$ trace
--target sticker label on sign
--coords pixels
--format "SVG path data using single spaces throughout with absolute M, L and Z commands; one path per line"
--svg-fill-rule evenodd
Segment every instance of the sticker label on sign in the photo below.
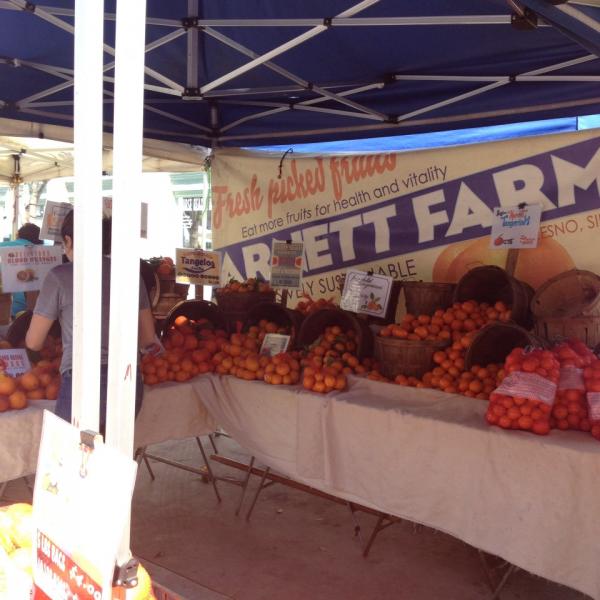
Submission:
M 541 401 L 551 406 L 554 402 L 557 387 L 556 384 L 541 376 L 534 373 L 526 373 L 517 371 L 508 375 L 494 392 L 500 394 L 515 397 L 524 397 L 530 399 Z
M 562 367 L 560 370 L 560 377 L 558 387 L 559 390 L 573 389 L 574 390 L 585 390 L 585 386 L 583 376 L 583 370 L 575 367 Z
M 587 395 L 589 418 L 592 421 L 600 421 L 600 392 L 588 392 Z

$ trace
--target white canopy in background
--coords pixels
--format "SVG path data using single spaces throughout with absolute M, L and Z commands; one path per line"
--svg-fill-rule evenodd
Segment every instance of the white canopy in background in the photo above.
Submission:
M 73 130 L 67 127 L 39 124 L 9 119 L 0 119 L 0 186 L 18 182 L 37 181 L 73 175 Z M 193 172 L 203 170 L 209 150 L 204 147 L 152 139 L 144 139 L 143 150 L 143 171 L 148 172 Z M 111 134 L 103 134 L 103 170 L 112 172 L 113 155 L 112 150 L 113 140 Z M 14 178 L 17 173 L 20 177 L 20 181 Z

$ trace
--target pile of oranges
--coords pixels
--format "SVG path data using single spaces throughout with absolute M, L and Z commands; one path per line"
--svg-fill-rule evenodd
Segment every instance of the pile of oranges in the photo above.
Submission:
M 4 373 L 0 374 L 0 413 L 11 409 L 19 410 L 27 407 L 29 400 L 40 400 L 45 399 L 56 400 L 60 389 L 60 374 L 55 363 L 46 360 L 42 360 L 29 371 L 17 377 L 12 377 Z
M 306 366 L 303 371 L 303 377 L 302 384 L 305 389 L 319 393 L 327 393 L 336 390 L 341 391 L 347 388 L 347 380 L 346 375 L 342 373 L 338 366 L 318 366 Z
M 215 329 L 210 322 L 205 319 L 191 320 L 184 316 L 178 316 L 162 341 L 166 351 L 160 355 L 146 354 L 142 359 L 142 371 L 145 384 L 152 385 L 168 381 L 185 382 L 193 377 L 213 370 L 212 358 L 227 340 L 227 333 L 223 330 Z
M 469 300 L 461 303 L 455 303 L 447 310 L 437 309 L 432 316 L 406 314 L 400 324 L 391 324 L 384 327 L 378 332 L 380 336 L 418 341 L 420 340 L 453 341 L 459 340 L 464 334 L 477 331 L 488 323 L 496 321 L 509 321 L 511 317 L 511 311 L 501 300 L 492 305 L 485 303 L 479 303 L 473 300 Z
M 329 308 L 339 308 L 335 301 L 334 296 L 328 299 L 322 298 L 315 300 L 308 294 L 304 292 L 303 299 L 298 302 L 295 308 L 304 315 L 308 315 L 318 310 Z
M 224 286 L 215 291 L 220 294 L 227 293 L 236 293 L 259 292 L 268 292 L 272 291 L 269 282 L 259 280 L 255 278 L 249 278 L 242 282 L 232 279 Z

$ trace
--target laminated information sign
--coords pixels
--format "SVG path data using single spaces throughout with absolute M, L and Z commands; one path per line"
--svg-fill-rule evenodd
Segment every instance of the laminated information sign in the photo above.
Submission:
M 176 279 L 177 283 L 215 286 L 220 284 L 220 253 L 196 249 L 182 249 L 178 248 L 176 251 Z
M 345 283 L 342 295 L 340 307 L 345 310 L 358 313 L 363 313 L 378 317 L 385 317 L 391 293 L 393 280 L 391 277 L 367 273 L 362 271 L 354 270 L 348 270 L 346 274 Z
M 41 230 L 40 231 L 40 239 L 62 242 L 61 229 L 64 218 L 68 212 L 72 210 L 72 205 L 68 203 L 62 202 L 47 201 L 45 207 Z
M 34 583 L 34 600 L 77 598 L 81 600 L 104 600 L 110 598 L 115 565 L 115 559 L 128 517 L 137 467 L 136 462 L 102 443 L 100 435 L 91 440 L 91 446 L 81 442 L 81 431 L 48 411 L 44 411 L 43 428 L 34 490 L 33 513 L 35 526 L 33 579 Z
M 267 333 L 264 337 L 260 352 L 261 355 L 274 356 L 287 350 L 290 339 L 289 335 L 271 333 Z
M 542 208 L 540 204 L 523 204 L 513 207 L 494 207 L 490 243 L 490 247 L 499 249 L 522 248 L 536 248 L 538 244 Z
M 11 246 L 0 248 L 0 263 L 2 279 L 2 289 L 3 293 L 16 292 L 23 292 L 39 290 L 46 275 L 52 268 L 62 263 L 62 246 L 32 245 L 22 246 Z
M 302 287 L 303 256 L 304 250 L 304 244 L 301 242 L 284 242 L 272 240 L 271 265 L 271 275 L 270 284 L 272 288 L 279 288 L 298 289 Z
M 0 349 L 0 369 L 11 376 L 16 377 L 30 370 L 31 366 L 29 358 L 25 349 Z

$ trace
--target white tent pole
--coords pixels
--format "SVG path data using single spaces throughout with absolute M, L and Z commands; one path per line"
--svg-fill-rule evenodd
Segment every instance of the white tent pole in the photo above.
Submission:
M 104 0 L 75 0 L 76 17 L 75 50 L 74 125 L 75 222 L 74 227 L 74 280 L 72 421 L 77 427 L 97 431 L 99 427 L 101 314 L 102 160 L 102 120 L 103 8 Z
M 118 0 L 116 28 L 113 179 L 112 238 L 109 367 L 107 421 L 107 443 L 128 456 L 133 456 L 137 354 L 138 346 L 140 220 L 143 137 L 143 113 L 144 53 L 146 1 Z M 129 528 L 127 527 L 117 559 L 119 565 L 127 561 L 129 554 Z

